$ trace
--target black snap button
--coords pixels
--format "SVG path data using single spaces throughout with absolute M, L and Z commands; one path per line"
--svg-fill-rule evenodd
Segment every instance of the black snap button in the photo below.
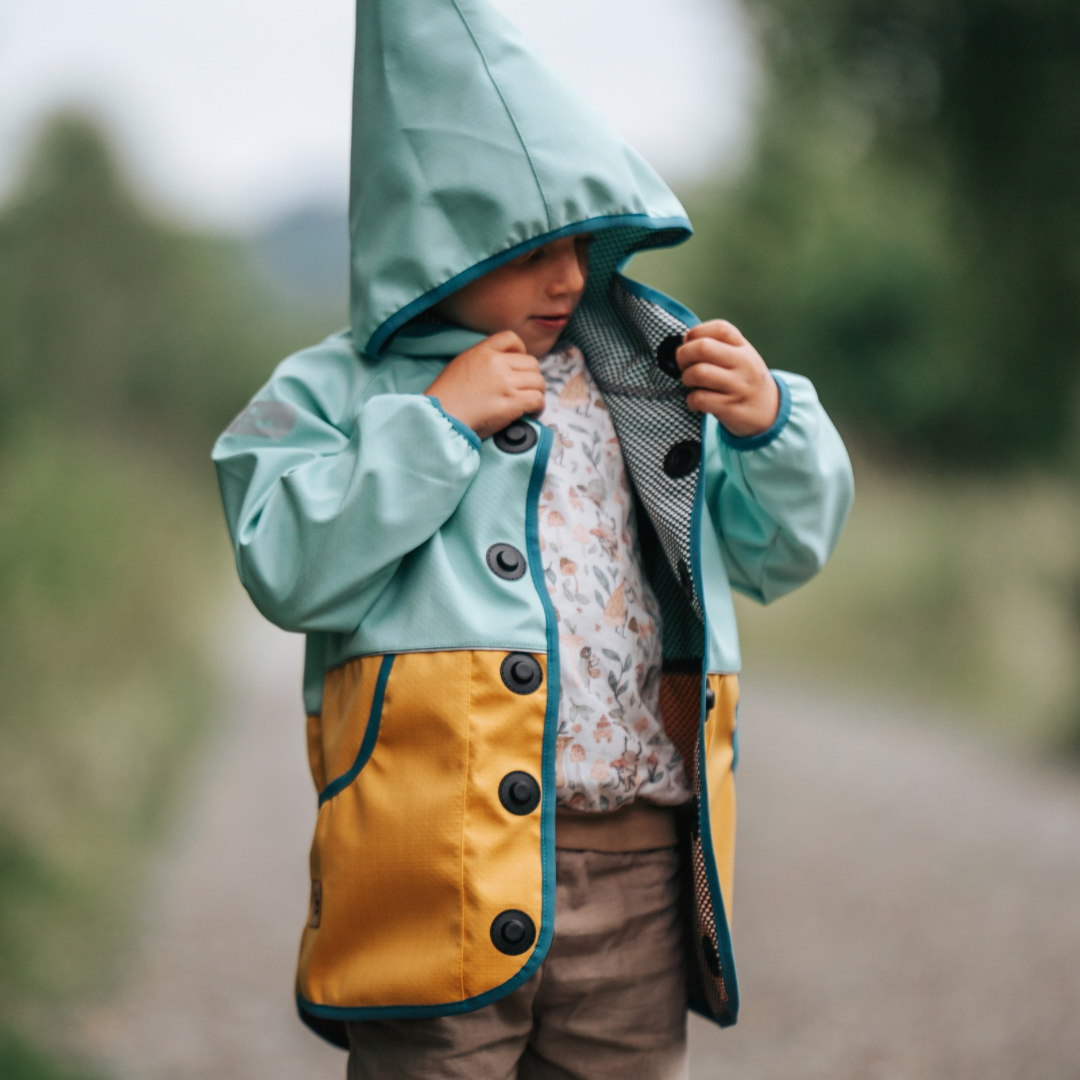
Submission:
M 540 686 L 543 676 L 539 663 L 530 654 L 514 652 L 507 655 L 501 665 L 500 672 L 505 685 L 515 693 L 524 695 L 532 693 Z
M 535 779 L 527 773 L 515 770 L 504 777 L 499 786 L 499 797 L 504 808 L 514 815 L 523 816 L 530 814 L 540 804 L 540 789 Z
M 510 580 L 515 580 L 520 578 L 525 574 L 527 565 L 523 554 L 512 546 L 507 544 L 495 544 L 489 548 L 486 558 L 488 566 L 498 577 Z
M 676 352 L 684 342 L 682 334 L 675 334 L 664 338 L 657 349 L 656 358 L 658 367 L 666 374 L 675 379 L 681 379 L 681 372 L 676 357 Z
M 716 946 L 711 937 L 703 934 L 702 941 L 702 948 L 707 969 L 714 978 L 719 978 L 721 973 L 719 958 Z
M 497 448 L 504 452 L 516 454 L 525 452 L 533 447 L 538 440 L 538 436 L 534 428 L 526 422 L 518 420 L 513 422 L 493 436 L 493 440 Z
M 686 440 L 676 444 L 670 448 L 665 456 L 663 463 L 664 472 L 672 479 L 680 479 L 695 471 L 699 465 L 701 448 L 700 443 L 696 440 Z
M 491 939 L 495 947 L 501 952 L 508 955 L 518 955 L 529 949 L 536 937 L 535 925 L 532 919 L 522 911 L 512 909 L 500 913 L 494 920 L 491 926 Z
M 705 702 L 706 714 L 711 713 L 715 705 L 716 696 L 715 692 L 711 686 L 707 686 L 705 693 Z

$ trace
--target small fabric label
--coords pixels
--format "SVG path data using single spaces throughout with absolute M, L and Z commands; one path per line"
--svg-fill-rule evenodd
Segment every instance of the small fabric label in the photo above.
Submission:
M 308 926 L 316 930 L 320 925 L 322 902 L 322 886 L 320 881 L 312 881 L 311 892 L 311 911 Z

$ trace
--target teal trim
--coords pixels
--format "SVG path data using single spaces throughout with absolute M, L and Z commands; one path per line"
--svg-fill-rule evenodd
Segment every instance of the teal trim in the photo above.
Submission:
M 541 842 L 543 863 L 542 878 L 543 895 L 541 920 L 537 942 L 529 959 L 514 977 L 483 994 L 457 1002 L 422 1006 L 380 1006 L 353 1008 L 317 1005 L 297 994 L 297 1006 L 301 1016 L 336 1021 L 418 1018 L 457 1015 L 475 1011 L 506 996 L 532 976 L 547 954 L 553 935 L 555 912 L 555 738 L 558 722 L 560 676 L 559 667 L 558 634 L 555 611 L 544 581 L 539 541 L 538 507 L 553 437 L 546 427 L 537 424 L 540 436 L 528 489 L 526 517 L 526 544 L 533 581 L 544 607 L 547 623 L 548 666 L 544 748 L 542 758 Z
M 719 1016 L 702 1013 L 722 1027 L 732 1026 L 736 1023 L 739 1003 L 737 979 L 726 911 L 714 856 L 709 813 L 707 782 L 703 777 L 699 784 L 700 792 L 698 808 L 700 833 L 706 871 L 716 926 L 719 961 L 728 999 L 728 1010 Z M 705 692 L 707 687 L 709 630 L 707 612 L 704 606 L 704 595 L 701 570 L 701 524 L 704 511 L 705 441 L 705 424 L 708 417 L 703 415 L 701 435 L 701 464 L 699 470 L 691 526 L 691 573 L 695 588 L 702 599 L 705 644 L 701 661 L 698 749 L 698 762 L 704 764 L 706 759 L 705 734 L 706 709 Z
M 542 805 L 541 836 L 543 860 L 543 901 L 541 926 L 537 945 L 528 967 L 535 968 L 547 953 L 553 934 L 555 915 L 555 818 L 556 762 L 555 753 L 561 686 L 560 661 L 557 615 L 545 582 L 539 532 L 539 503 L 553 439 L 550 429 L 538 423 L 539 439 L 527 496 L 526 541 L 529 564 L 535 588 L 545 610 L 548 656 L 545 731 L 541 768 L 542 778 Z
M 628 277 L 618 271 L 616 275 L 621 285 L 634 295 L 642 299 L 655 304 L 689 327 L 698 325 L 702 322 L 694 312 L 677 301 L 656 289 Z M 628 261 L 635 253 L 631 253 L 624 262 Z
M 733 732 L 732 741 L 733 758 L 732 759 L 732 772 L 736 773 L 739 763 L 740 749 L 739 716 L 740 704 L 737 702 L 735 712 L 735 724 Z
M 766 431 L 754 436 L 742 438 L 733 435 L 720 423 L 719 428 L 720 437 L 725 444 L 733 449 L 743 451 L 759 449 L 768 445 L 777 439 L 788 423 L 792 409 L 792 402 L 790 390 L 785 379 L 776 373 L 772 373 L 780 394 L 780 403 L 777 416 L 773 423 Z
M 685 232 L 684 240 L 692 234 L 690 222 L 685 217 L 653 218 L 646 214 L 621 214 L 595 217 L 574 223 L 523 242 L 481 261 L 406 305 L 383 322 L 370 337 L 363 351 L 368 355 L 377 358 L 392 335 L 414 317 L 437 303 L 442 299 L 525 252 L 567 236 L 622 226 L 637 226 L 647 230 L 682 228 Z
M 474 449 L 479 452 L 481 448 L 481 441 L 476 432 L 452 415 L 446 412 L 438 398 L 427 394 L 428 399 L 449 422 L 456 431 L 465 438 Z
M 379 730 L 386 686 L 396 654 L 387 654 L 383 658 L 378 675 L 371 710 L 363 739 L 355 760 L 348 771 L 329 783 L 319 794 L 317 803 L 320 807 L 353 782 L 368 761 L 375 747 Z

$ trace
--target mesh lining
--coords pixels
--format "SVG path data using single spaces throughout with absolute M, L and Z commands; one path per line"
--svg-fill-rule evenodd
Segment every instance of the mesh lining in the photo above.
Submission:
M 671 244 L 679 232 L 667 229 L 635 239 L 625 235 L 632 230 L 616 228 L 598 233 L 590 258 L 590 284 L 596 281 L 596 287 L 588 289 L 569 326 L 567 336 L 581 348 L 611 416 L 632 483 L 656 533 L 671 568 L 691 604 L 698 621 L 704 617 L 691 580 L 691 522 L 700 458 L 701 419 L 686 408 L 687 388 L 656 365 L 655 357 L 662 340 L 672 335 L 682 335 L 688 327 L 664 309 L 627 291 L 611 271 L 628 249 Z M 676 445 L 693 454 L 693 468 L 675 479 L 664 470 L 665 459 Z M 606 297 L 599 292 L 609 282 Z
M 666 670 L 661 680 L 660 709 L 665 729 L 686 764 L 691 783 L 692 799 L 682 811 L 681 832 L 684 838 L 683 879 L 681 894 L 683 905 L 683 922 L 690 936 L 688 952 L 687 983 L 689 1005 L 697 1011 L 711 1016 L 722 1017 L 728 1013 L 729 997 L 721 964 L 717 924 L 711 897 L 699 824 L 701 780 L 699 725 L 701 677 L 700 671 Z
M 615 228 L 597 233 L 590 257 L 589 284 L 565 335 L 581 348 L 614 424 L 636 498 L 644 568 L 662 609 L 664 669 L 659 708 L 665 729 L 681 755 L 691 781 L 692 799 L 683 810 L 681 834 L 684 840 L 683 924 L 690 935 L 687 970 L 690 1007 L 726 1023 L 732 1019 L 701 835 L 701 679 L 705 646 L 702 601 L 696 594 L 690 571 L 693 505 L 700 471 L 701 419 L 685 407 L 686 390 L 679 379 L 663 372 L 655 359 L 661 343 L 672 335 L 682 335 L 688 327 L 660 306 L 628 291 L 613 272 L 629 251 L 671 244 L 680 236 L 676 230 L 649 233 L 637 228 Z M 681 458 L 683 467 L 671 467 L 671 460 Z

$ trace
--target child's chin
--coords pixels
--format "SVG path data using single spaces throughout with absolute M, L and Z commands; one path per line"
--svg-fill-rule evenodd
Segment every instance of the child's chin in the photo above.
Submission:
M 551 352 L 554 348 L 560 336 L 561 331 L 542 335 L 532 335 L 530 340 L 526 340 L 525 343 L 531 354 L 539 358 Z

